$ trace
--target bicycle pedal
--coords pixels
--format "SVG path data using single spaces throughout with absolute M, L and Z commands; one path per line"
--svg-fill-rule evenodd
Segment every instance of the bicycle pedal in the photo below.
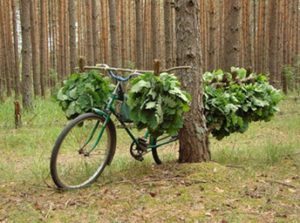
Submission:
M 138 147 L 142 149 L 144 151 L 146 151 L 148 147 L 148 143 L 146 139 L 144 138 L 138 138 Z

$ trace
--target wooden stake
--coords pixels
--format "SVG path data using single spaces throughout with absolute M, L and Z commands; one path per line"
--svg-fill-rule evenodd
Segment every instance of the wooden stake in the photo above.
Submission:
M 80 57 L 78 61 L 79 71 L 79 72 L 83 73 L 81 72 L 84 72 L 85 68 L 85 61 L 84 57 Z
M 17 128 L 21 127 L 22 124 L 21 119 L 21 107 L 19 102 L 18 101 L 14 101 L 15 115 L 15 128 Z
M 160 72 L 160 62 L 157 58 L 156 60 L 155 58 L 153 67 L 154 73 L 154 75 L 158 76 Z

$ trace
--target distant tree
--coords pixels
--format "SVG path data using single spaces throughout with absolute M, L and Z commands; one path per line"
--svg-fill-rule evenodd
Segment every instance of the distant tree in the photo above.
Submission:
M 216 47 L 217 39 L 217 15 L 216 4 L 219 4 L 214 0 L 209 0 L 208 10 L 209 16 L 208 15 L 209 22 L 208 35 L 209 33 L 208 50 L 208 70 L 211 70 L 216 69 L 217 65 L 216 59 L 218 58 L 216 57 L 217 51 L 217 45 Z
M 136 37 L 136 64 L 137 68 L 142 68 L 142 61 L 143 57 L 142 52 L 143 54 L 142 47 L 142 33 L 143 35 L 142 26 L 142 17 L 141 0 L 135 0 L 136 5 L 136 9 L 135 13 L 136 17 L 136 33 L 135 31 Z
M 159 42 L 158 33 L 158 26 L 157 9 L 157 0 L 151 0 L 151 32 L 152 50 L 152 60 L 157 59 L 159 59 L 158 50 L 158 40 Z
M 93 29 L 92 22 L 92 4 L 91 6 L 92 1 L 90 0 L 85 0 L 86 11 L 85 15 L 86 17 L 86 45 L 87 52 L 86 55 L 87 61 L 87 65 L 94 65 L 94 51 L 93 46 L 94 48 L 93 39 L 93 32 L 92 27 Z
M 75 68 L 77 64 L 77 60 L 76 45 L 76 16 L 75 11 L 75 1 L 73 0 L 68 0 L 68 4 L 69 20 L 69 27 L 70 33 L 69 37 L 70 53 L 70 68 L 72 73 L 74 73 L 75 72 Z
M 31 34 L 32 54 L 32 65 L 33 85 L 34 95 L 39 96 L 41 95 L 41 79 L 40 74 L 41 76 L 40 67 L 40 55 L 39 57 L 40 48 L 39 50 L 40 45 L 38 33 L 39 29 L 37 14 L 38 11 L 37 8 L 38 5 L 36 0 L 31 0 L 30 12 L 31 30 Z
M 11 68 L 11 59 L 10 57 L 11 49 L 9 46 L 9 39 L 11 34 L 9 31 L 9 27 L 10 23 L 9 18 L 7 15 L 8 12 L 6 4 L 7 4 L 7 1 L 1 1 L 0 4 L 0 26 L 2 26 L 2 27 L 0 35 L 2 35 L 2 42 L 3 46 L 2 49 L 4 53 L 3 61 L 4 69 L 4 74 L 6 86 L 6 93 L 8 97 L 12 95 L 12 82 L 11 73 L 12 75 Z
M 165 54 L 166 66 L 167 68 L 172 66 L 172 27 L 173 19 L 172 21 L 171 6 L 172 1 L 170 0 L 164 0 L 164 25 L 165 47 Z
M 239 66 L 240 64 L 240 52 L 241 48 L 240 44 L 241 22 L 240 24 L 241 12 L 241 1 L 239 0 L 231 0 L 229 1 L 224 1 L 226 2 L 225 6 L 224 29 L 224 62 L 223 69 L 230 71 L 231 66 Z
M 48 28 L 47 30 L 48 24 L 47 14 L 48 10 L 48 2 L 43 0 L 40 0 L 40 27 L 39 31 L 40 35 L 40 78 L 41 90 L 41 94 L 44 98 L 46 96 L 46 92 L 48 75 Z
M 99 17 L 99 10 L 100 12 L 97 2 L 97 0 L 92 0 L 92 28 L 93 44 L 94 64 L 100 63 L 100 49 L 99 32 L 99 27 L 98 23 Z
M 115 0 L 109 0 L 109 9 L 110 27 L 111 45 L 111 54 L 112 66 L 119 66 L 119 58 L 118 47 L 117 35 L 117 31 L 116 12 L 116 4 Z
M 32 89 L 31 68 L 31 37 L 30 10 L 30 1 L 26 0 L 20 0 L 21 21 L 22 39 L 22 102 L 24 109 L 28 109 L 27 110 L 32 108 Z
M 278 58 L 277 55 L 278 34 L 278 24 L 277 26 L 278 20 L 278 12 L 277 14 L 278 1 L 274 1 L 273 4 L 269 4 L 269 19 L 268 17 L 269 23 L 269 37 L 270 35 L 269 42 L 269 67 L 270 77 L 273 84 L 277 82 L 276 73 L 278 72 L 277 67 Z

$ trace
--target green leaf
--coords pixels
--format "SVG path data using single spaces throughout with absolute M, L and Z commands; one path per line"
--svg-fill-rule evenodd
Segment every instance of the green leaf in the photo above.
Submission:
M 146 105 L 146 109 L 150 109 L 155 108 L 156 104 L 156 102 L 154 101 L 150 101 L 152 102 L 148 102 Z
M 150 88 L 151 86 L 152 85 L 148 82 L 142 80 L 140 81 L 131 88 L 130 91 L 136 93 L 141 91 L 141 89 L 146 88 Z
M 62 101 L 68 100 L 68 96 L 63 93 L 63 89 L 60 89 L 57 94 L 57 100 Z

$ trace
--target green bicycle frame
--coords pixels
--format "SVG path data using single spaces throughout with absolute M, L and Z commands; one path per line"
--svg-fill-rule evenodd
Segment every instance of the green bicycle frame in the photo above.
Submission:
M 121 100 L 123 97 L 123 95 L 119 95 L 120 83 L 120 81 L 118 81 L 116 86 L 114 90 L 109 99 L 104 111 L 93 107 L 93 111 L 98 115 L 104 118 L 105 118 L 104 123 L 97 137 L 97 139 L 93 146 L 87 154 L 88 154 L 94 150 L 98 144 L 105 130 L 106 126 L 111 119 L 111 115 L 113 114 L 121 124 L 124 128 L 127 133 L 135 144 L 138 145 L 139 143 L 137 139 L 127 126 L 125 123 L 116 112 L 114 107 L 116 99 L 117 100 Z M 159 139 L 155 139 L 151 137 L 149 131 L 147 130 L 143 137 L 147 139 L 150 135 L 150 143 L 147 150 L 150 151 L 154 148 L 157 148 L 164 145 L 168 144 L 177 140 L 177 137 L 166 136 Z M 86 145 L 88 144 L 93 137 L 99 125 L 99 121 L 98 121 L 92 131 L 85 144 Z M 168 139 L 168 140 L 161 142 L 166 139 Z M 160 142 L 162 143 L 157 144 L 157 142 Z

